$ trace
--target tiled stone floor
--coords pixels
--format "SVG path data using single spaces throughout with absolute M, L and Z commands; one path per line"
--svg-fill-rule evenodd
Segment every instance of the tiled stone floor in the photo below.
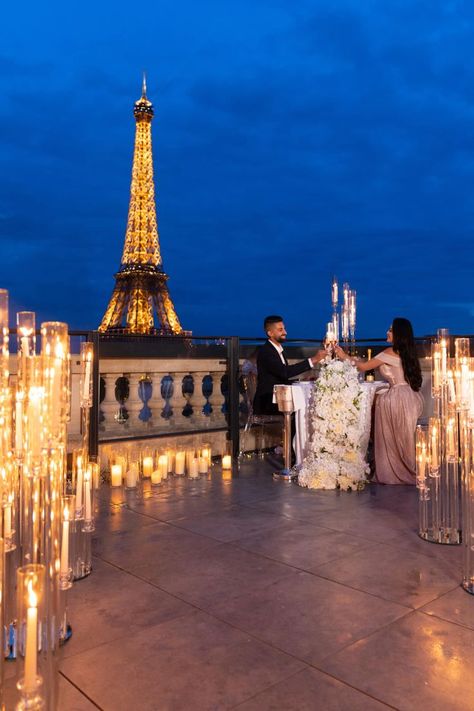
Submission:
M 94 542 L 94 571 L 90 577 L 75 584 L 70 594 L 70 618 L 75 633 L 63 651 L 61 666 L 61 709 L 84 711 L 99 708 L 106 711 L 151 710 L 199 711 L 203 709 L 354 711 L 400 710 L 460 711 L 474 708 L 474 600 L 459 587 L 461 550 L 424 543 L 416 536 L 417 510 L 416 492 L 413 488 L 369 486 L 361 493 L 313 492 L 272 480 L 269 464 L 247 461 L 237 477 L 225 482 L 218 470 L 207 480 L 172 479 L 155 493 L 140 499 L 104 488 L 100 493 L 100 515 Z

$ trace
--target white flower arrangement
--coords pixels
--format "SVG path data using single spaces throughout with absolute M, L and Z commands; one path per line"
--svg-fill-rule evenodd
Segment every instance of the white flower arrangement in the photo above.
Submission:
M 329 489 L 356 490 L 364 487 L 369 469 L 360 445 L 363 434 L 364 425 L 361 414 L 364 393 L 358 378 L 358 370 L 348 361 L 334 360 L 328 357 L 322 362 L 319 378 L 315 383 L 309 406 L 308 414 L 310 426 L 310 437 L 304 461 L 298 475 L 298 485 L 316 489 Z

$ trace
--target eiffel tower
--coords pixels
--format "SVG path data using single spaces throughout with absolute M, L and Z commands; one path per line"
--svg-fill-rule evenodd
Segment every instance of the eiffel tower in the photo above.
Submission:
M 115 287 L 105 314 L 99 327 L 99 331 L 108 334 L 175 335 L 184 334 L 169 293 L 167 283 L 168 277 L 164 271 L 160 251 L 157 223 L 153 171 L 151 124 L 154 113 L 153 106 L 146 95 L 146 79 L 144 75 L 141 98 L 134 103 L 134 115 L 136 122 L 136 129 L 130 200 L 125 241 L 120 268 L 115 275 Z

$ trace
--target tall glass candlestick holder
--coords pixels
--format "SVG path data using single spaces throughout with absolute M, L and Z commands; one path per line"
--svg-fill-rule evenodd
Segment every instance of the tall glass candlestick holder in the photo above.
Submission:
M 7 647 L 5 637 L 6 636 L 5 615 L 4 607 L 5 601 L 5 587 L 4 553 L 3 540 L 0 536 L 0 709 L 4 710 L 4 696 L 3 692 L 5 687 L 4 682 L 4 660 L 6 648 Z
M 32 564 L 18 568 L 17 575 L 17 608 L 19 632 L 19 652 L 17 660 L 17 687 L 20 697 L 16 707 L 17 711 L 38 711 L 49 708 L 47 704 L 48 668 L 44 664 L 44 646 L 43 635 L 44 627 L 48 625 L 45 600 L 45 587 L 46 569 L 44 565 Z
M 417 443 L 417 477 L 419 481 L 424 465 L 426 472 L 425 486 L 418 486 L 420 503 L 419 536 L 431 542 L 446 544 L 459 544 L 461 538 L 460 481 L 460 419 L 469 405 L 466 395 L 469 387 L 468 358 L 466 354 L 466 343 L 455 342 L 456 358 L 451 358 L 449 332 L 445 329 L 439 329 L 437 342 L 432 345 L 432 391 L 434 415 L 430 420 L 429 427 L 426 433 L 426 459 L 423 466 L 420 459 L 420 445 Z M 467 342 L 467 353 L 470 346 Z

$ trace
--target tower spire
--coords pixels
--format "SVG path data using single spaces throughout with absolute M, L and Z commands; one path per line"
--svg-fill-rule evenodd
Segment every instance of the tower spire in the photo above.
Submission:
M 99 328 L 101 332 L 137 334 L 179 334 L 183 332 L 167 287 L 168 276 L 163 271 L 158 232 L 156 212 L 152 154 L 151 125 L 154 114 L 153 106 L 146 94 L 146 77 L 144 73 L 143 77 L 141 98 L 135 102 L 133 111 L 136 123 L 136 128 L 129 209 L 125 239 L 120 268 L 115 277 L 115 287 L 107 309 Z

